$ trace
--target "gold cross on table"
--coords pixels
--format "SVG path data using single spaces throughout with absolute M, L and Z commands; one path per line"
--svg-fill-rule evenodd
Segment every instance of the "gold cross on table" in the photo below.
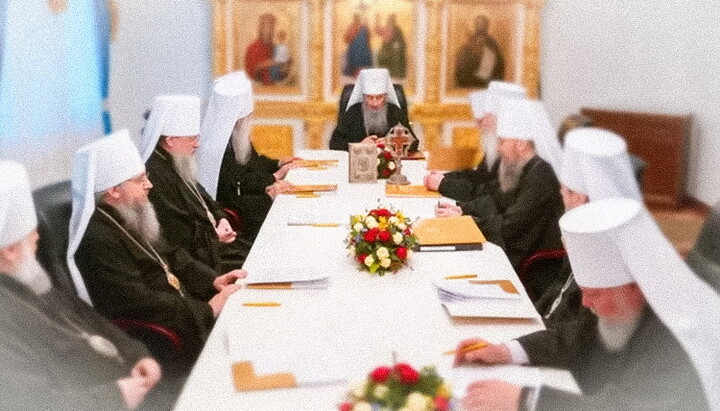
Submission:
M 67 9 L 67 0 L 48 0 L 50 10 L 55 14 L 59 14 L 63 12 Z

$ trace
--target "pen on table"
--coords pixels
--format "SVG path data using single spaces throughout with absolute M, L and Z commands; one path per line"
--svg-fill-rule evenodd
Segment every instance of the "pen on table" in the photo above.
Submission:
M 444 277 L 444 279 L 449 280 L 460 279 L 464 279 L 477 278 L 477 275 L 473 274 L 469 274 L 467 275 L 460 275 L 448 276 Z
M 465 353 L 483 348 L 489 345 L 489 343 L 485 342 L 482 342 L 474 344 L 465 347 L 461 349 L 461 353 Z M 456 350 L 452 350 L 445 352 L 444 355 L 449 355 L 454 354 L 458 351 Z
M 241 305 L 248 307 L 276 307 L 282 305 L 278 302 L 246 302 Z

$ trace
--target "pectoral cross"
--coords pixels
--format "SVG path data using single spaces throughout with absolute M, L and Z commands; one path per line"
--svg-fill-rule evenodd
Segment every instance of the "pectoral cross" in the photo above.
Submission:
M 67 9 L 67 0 L 48 0 L 48 4 L 51 11 L 55 14 L 59 14 L 63 12 Z

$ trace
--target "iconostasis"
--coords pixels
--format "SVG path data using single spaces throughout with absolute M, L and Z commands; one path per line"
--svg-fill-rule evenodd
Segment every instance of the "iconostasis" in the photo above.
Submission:
M 524 84 L 532 98 L 537 96 L 539 83 L 539 46 L 540 15 L 544 0 L 213 0 L 213 74 L 217 77 L 234 70 L 245 70 L 253 80 L 256 103 L 252 124 L 253 139 L 259 150 L 275 157 L 284 156 L 304 148 L 325 149 L 336 122 L 340 91 L 345 84 L 352 84 L 359 70 L 366 67 L 387 67 L 395 83 L 402 84 L 408 100 L 412 126 L 425 148 L 447 145 L 462 146 L 479 146 L 481 137 L 472 117 L 467 98 L 468 91 L 485 88 L 490 80 L 499 79 Z

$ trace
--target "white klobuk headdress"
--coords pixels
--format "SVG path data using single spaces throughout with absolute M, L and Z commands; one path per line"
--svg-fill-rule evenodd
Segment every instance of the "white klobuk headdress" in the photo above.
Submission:
M 90 298 L 81 275 L 74 261 L 74 256 L 81 242 L 90 219 L 95 211 L 95 195 L 134 177 L 144 172 L 145 168 L 136 147 L 130 138 L 128 131 L 124 129 L 109 135 L 98 139 L 78 149 L 74 156 L 72 175 L 72 212 L 69 230 L 69 244 L 67 254 L 67 261 L 74 284 L 79 297 L 91 305 Z
M 595 288 L 607 288 L 635 282 L 640 288 L 648 304 L 679 341 L 689 356 L 699 374 L 710 409 L 720 409 L 720 317 L 720 296 L 714 291 L 687 266 L 663 234 L 644 206 L 637 200 L 621 198 L 612 198 L 590 202 L 567 212 L 559 221 L 562 234 L 576 281 L 580 287 Z
M 23 239 L 37 227 L 37 219 L 26 169 L 19 163 L 14 161 L 0 161 L 0 207 L 0 248 L 6 247 Z
M 552 126 L 547 112 L 543 103 L 538 100 L 501 99 L 498 104 L 497 117 L 497 137 L 533 141 L 537 155 L 550 164 L 557 174 L 560 168 L 562 152 L 559 141 Z
M 515 83 L 504 82 L 500 81 L 491 81 L 486 90 L 479 90 L 471 92 L 468 95 L 474 118 L 479 119 L 483 117 L 487 114 L 497 114 L 498 105 L 500 100 L 507 99 L 527 99 L 527 93 L 525 88 Z M 482 138 L 487 167 L 491 168 L 497 157 L 497 136 L 492 134 L 483 132 Z
M 147 161 L 156 147 L 160 136 L 168 136 L 179 137 L 196 136 L 200 134 L 201 103 L 200 97 L 188 95 L 162 95 L 156 97 L 143 133 L 140 144 L 140 151 L 143 162 Z
M 570 131 L 566 136 L 563 153 L 563 160 L 561 172 L 558 176 L 562 184 L 574 191 L 587 195 L 590 201 L 594 201 L 605 198 L 622 197 L 642 200 L 642 196 L 632 168 L 625 141 L 619 136 L 609 131 L 596 128 L 580 128 Z
M 219 174 L 224 154 L 231 136 L 234 127 L 237 121 L 250 115 L 254 108 L 252 88 L 252 84 L 243 71 L 239 71 L 228 74 L 217 79 L 214 84 L 212 93 L 202 123 L 200 134 L 201 143 L 195 154 L 198 166 L 198 177 L 200 183 L 212 197 L 216 197 Z
M 401 107 L 391 79 L 388 69 L 382 68 L 373 68 L 371 69 L 365 69 L 360 71 L 353 89 L 349 98 L 346 110 L 358 103 L 363 101 L 363 95 L 367 94 L 372 95 L 387 94 L 387 101 L 398 107 Z

